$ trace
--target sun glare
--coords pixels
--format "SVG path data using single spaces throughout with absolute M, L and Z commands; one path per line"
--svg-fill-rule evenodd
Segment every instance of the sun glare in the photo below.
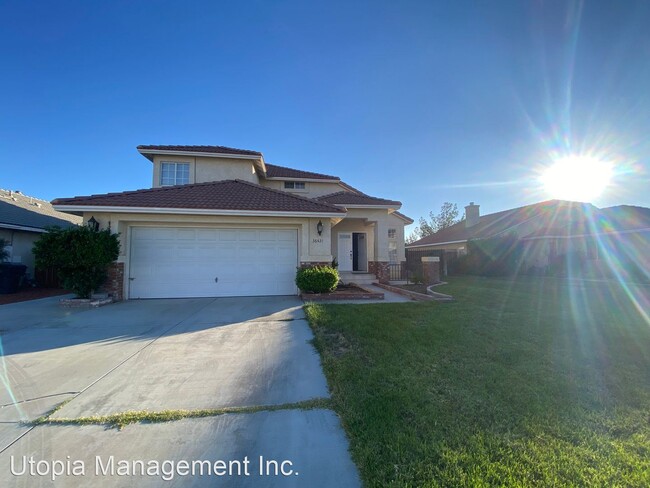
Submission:
M 554 160 L 556 161 L 544 171 L 540 179 L 549 198 L 585 202 L 590 202 L 601 195 L 610 183 L 612 175 L 612 165 L 593 156 L 571 155 Z

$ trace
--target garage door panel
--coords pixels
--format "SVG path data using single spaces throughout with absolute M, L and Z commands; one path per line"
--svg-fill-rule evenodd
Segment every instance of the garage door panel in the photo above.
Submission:
M 197 238 L 198 240 L 203 241 L 207 240 L 210 241 L 214 241 L 218 239 L 219 235 L 218 231 L 214 229 L 200 229 L 196 231 Z
M 284 229 L 233 229 L 132 227 L 131 232 L 130 277 L 130 298 L 249 296 L 295 294 L 297 290 L 294 283 L 295 269 L 297 265 L 297 231 Z
M 263 230 L 259 231 L 259 239 L 257 239 L 261 242 L 270 241 L 276 241 L 278 240 L 276 231 L 266 230 Z
M 296 236 L 295 231 L 287 230 L 278 230 L 277 233 L 277 241 L 291 242 L 291 243 L 295 242 L 296 238 Z
M 258 239 L 258 231 L 254 230 L 240 230 L 237 234 L 237 239 L 240 241 L 257 241 Z
M 220 230 L 219 233 L 219 240 L 226 241 L 236 241 L 237 239 L 237 231 L 235 230 Z

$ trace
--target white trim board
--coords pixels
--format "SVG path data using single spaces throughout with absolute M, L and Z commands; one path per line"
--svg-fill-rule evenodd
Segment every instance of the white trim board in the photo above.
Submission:
M 345 217 L 347 213 L 321 212 L 298 212 L 241 210 L 205 209 L 170 208 L 148 207 L 130 207 L 110 206 L 58 205 L 54 205 L 54 209 L 64 212 L 87 212 L 120 213 L 159 214 L 200 215 L 222 215 L 245 216 L 267 216 L 290 217 L 330 217 L 334 218 L 339 217 Z

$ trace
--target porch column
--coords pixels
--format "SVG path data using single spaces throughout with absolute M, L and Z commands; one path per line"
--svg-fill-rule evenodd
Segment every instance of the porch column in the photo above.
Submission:
M 369 272 L 374 273 L 380 283 L 388 283 L 390 278 L 389 263 L 388 234 L 388 227 L 389 227 L 387 218 L 380 218 L 375 221 L 374 248 L 374 261 L 369 262 Z

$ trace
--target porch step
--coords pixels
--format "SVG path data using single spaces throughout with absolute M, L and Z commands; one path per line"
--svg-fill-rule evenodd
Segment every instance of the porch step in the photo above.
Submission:
M 371 273 L 364 273 L 350 272 L 344 271 L 339 273 L 340 281 L 346 284 L 349 283 L 354 283 L 362 285 L 366 285 L 374 283 L 378 281 L 375 275 Z

